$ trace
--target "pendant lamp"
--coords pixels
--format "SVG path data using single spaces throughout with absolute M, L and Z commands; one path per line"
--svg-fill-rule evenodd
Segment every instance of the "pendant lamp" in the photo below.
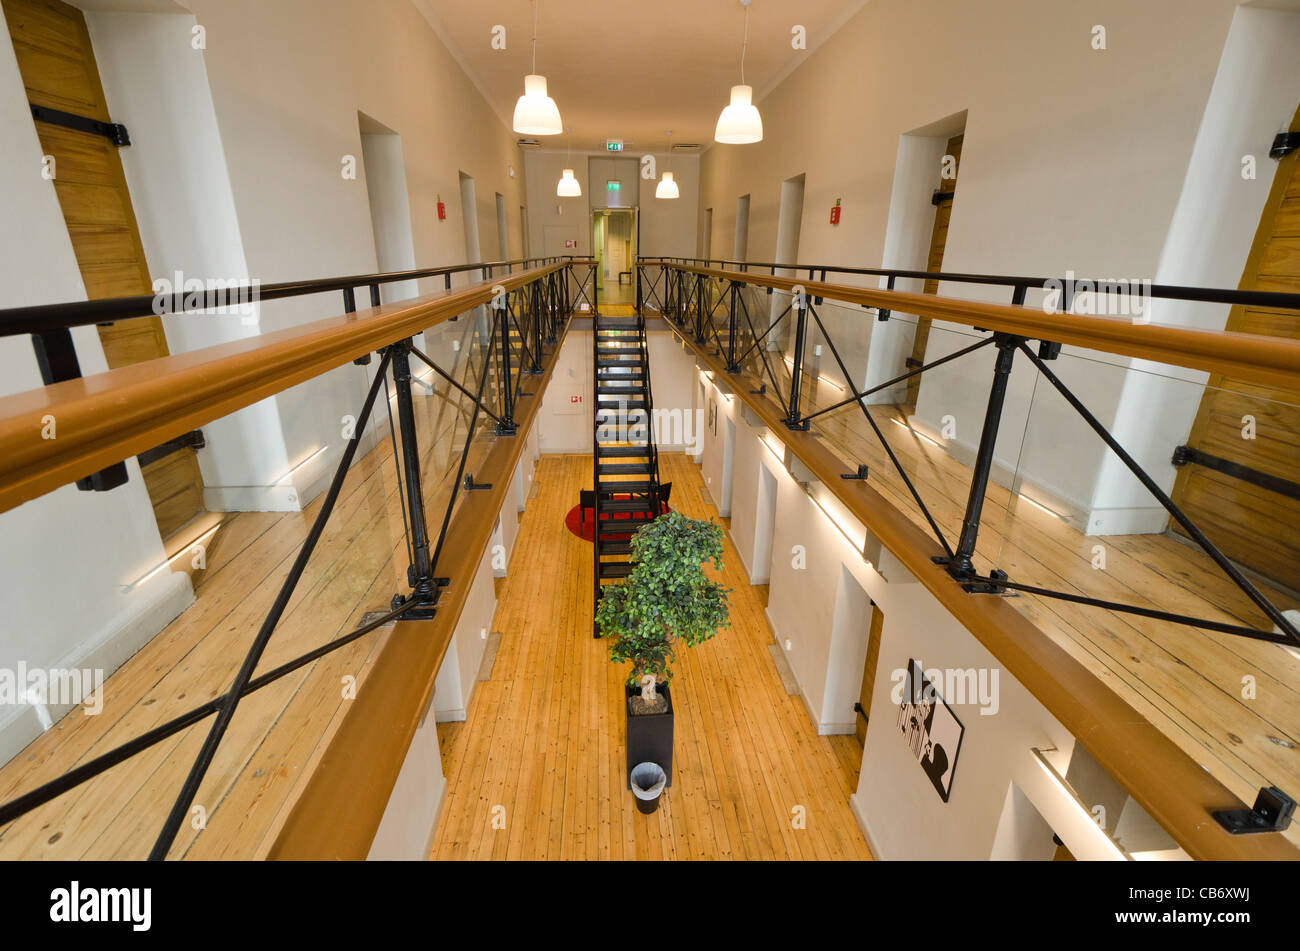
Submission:
M 666 170 L 662 173 L 662 177 L 657 186 L 655 195 L 656 199 L 677 199 L 679 196 L 679 188 L 671 171 Z M 667 131 L 669 139 L 669 147 L 668 152 L 671 153 L 671 131 Z
M 541 0 L 535 0 L 534 6 L 535 12 L 532 46 L 532 72 L 525 77 L 525 93 L 518 99 L 513 116 L 513 132 L 524 135 L 555 135 L 564 130 L 556 102 L 548 95 L 546 77 L 536 74 L 536 49 L 537 17 Z
M 752 102 L 752 87 L 744 83 L 744 59 L 747 46 L 749 8 L 751 0 L 739 0 L 745 10 L 745 24 L 741 58 L 740 84 L 732 87 L 730 103 L 721 112 L 715 130 L 715 141 L 725 144 L 748 144 L 761 141 L 763 136 L 761 116 Z

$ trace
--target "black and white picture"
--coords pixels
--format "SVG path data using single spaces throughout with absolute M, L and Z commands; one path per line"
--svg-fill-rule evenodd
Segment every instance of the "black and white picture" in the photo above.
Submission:
M 944 802 L 948 802 L 964 728 L 940 695 L 937 688 L 924 674 L 918 661 L 912 658 L 909 662 L 897 724 L 909 747 Z

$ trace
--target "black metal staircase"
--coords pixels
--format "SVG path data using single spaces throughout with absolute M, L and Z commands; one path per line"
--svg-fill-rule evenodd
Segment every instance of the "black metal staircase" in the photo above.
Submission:
M 635 316 L 614 317 L 597 314 L 593 317 L 594 338 L 593 464 L 594 484 L 594 598 L 599 599 L 603 584 L 626 577 L 631 572 L 630 537 L 637 527 L 661 514 L 665 500 L 661 498 L 658 459 L 653 430 L 653 406 L 644 313 L 638 310 Z

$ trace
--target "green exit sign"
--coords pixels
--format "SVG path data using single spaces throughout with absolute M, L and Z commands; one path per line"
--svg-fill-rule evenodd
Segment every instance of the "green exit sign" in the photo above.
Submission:
M 624 144 L 622 140 L 611 140 L 606 141 L 606 150 L 609 152 L 622 152 Z
M 621 188 L 621 182 L 618 180 L 609 180 L 607 183 L 607 191 L 612 192 L 618 192 Z

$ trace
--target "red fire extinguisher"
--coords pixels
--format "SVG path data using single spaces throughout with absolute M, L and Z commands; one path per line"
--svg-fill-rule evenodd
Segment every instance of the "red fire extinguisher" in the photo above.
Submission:
M 835 204 L 830 211 L 830 223 L 837 226 L 840 222 L 841 210 L 841 200 L 837 198 Z

